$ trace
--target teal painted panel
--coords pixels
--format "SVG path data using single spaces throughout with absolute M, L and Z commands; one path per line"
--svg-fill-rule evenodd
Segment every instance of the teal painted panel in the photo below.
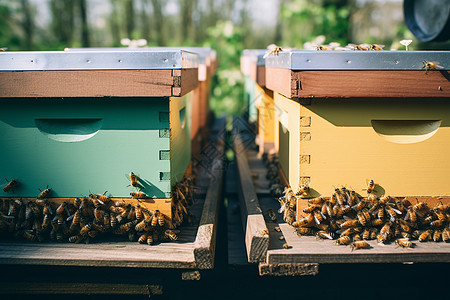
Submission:
M 191 160 L 191 120 L 189 116 L 191 115 L 190 100 L 190 96 L 189 94 L 182 97 L 174 97 L 170 98 L 170 132 L 171 136 L 170 155 L 170 164 L 171 178 L 170 178 L 172 186 L 177 182 L 181 180 Z
M 166 197 L 171 189 L 170 180 L 161 180 L 160 172 L 171 172 L 171 160 L 160 160 L 160 150 L 168 151 L 172 154 L 178 152 L 172 150 L 168 131 L 170 127 L 168 119 L 160 118 L 160 112 L 167 116 L 169 112 L 169 98 L 96 98 L 92 99 L 78 98 L 48 98 L 44 99 L 0 99 L 0 179 L 17 179 L 21 184 L 9 194 L 0 189 L 0 196 L 33 197 L 48 185 L 53 190 L 52 197 L 73 197 L 108 191 L 108 195 L 116 197 L 129 197 L 129 193 L 135 189 L 129 185 L 128 173 L 133 172 L 142 179 L 143 191 L 151 197 Z
M 244 76 L 244 88 L 245 92 L 246 102 L 248 105 L 249 117 L 249 121 L 252 122 L 256 122 L 258 114 L 257 115 L 256 101 L 255 96 L 256 98 L 256 83 L 250 77 L 246 76 Z

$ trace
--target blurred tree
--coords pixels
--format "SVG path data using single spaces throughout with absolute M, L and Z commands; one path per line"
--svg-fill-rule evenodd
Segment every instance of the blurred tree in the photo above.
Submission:
M 32 8 L 31 3 L 30 5 L 29 0 L 21 0 L 20 2 L 23 15 L 22 25 L 24 34 L 24 47 L 26 50 L 30 50 L 33 48 L 33 44 L 34 22 Z
M 74 2 L 71 0 L 50 0 L 50 7 L 51 15 L 52 19 L 50 28 L 51 28 L 54 38 L 58 44 L 62 44 L 64 48 L 72 45 L 74 28 Z
M 153 22 L 155 30 L 154 32 L 156 37 L 156 41 L 158 46 L 166 46 L 167 44 L 166 37 L 164 33 L 165 21 L 164 15 L 163 13 L 163 9 L 165 1 L 163 0 L 152 0 L 153 14 L 153 18 L 154 18 Z
M 90 47 L 89 32 L 89 28 L 87 14 L 87 7 L 86 0 L 78 0 L 78 4 L 80 13 L 81 21 L 81 41 L 82 47 Z
M 196 29 L 200 31 L 200 28 L 195 28 L 194 24 L 193 15 L 194 12 L 197 8 L 198 2 L 197 0 L 180 0 L 181 12 L 181 42 L 185 44 L 187 43 L 192 43 L 196 41 Z
M 124 0 L 124 5 L 125 19 L 125 26 L 126 30 L 127 38 L 132 39 L 133 37 L 133 32 L 135 28 L 135 17 L 134 0 Z

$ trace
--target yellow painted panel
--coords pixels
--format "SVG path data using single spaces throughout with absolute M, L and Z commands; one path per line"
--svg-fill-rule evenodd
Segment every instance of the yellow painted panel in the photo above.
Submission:
M 300 177 L 310 177 L 310 188 L 325 196 L 329 196 L 335 187 L 346 186 L 365 196 L 366 179 L 373 179 L 378 185 L 376 192 L 380 194 L 388 194 L 392 196 L 423 196 L 450 195 L 450 186 L 447 173 L 450 167 L 450 99 L 433 99 L 314 99 L 311 105 L 300 107 L 301 119 L 310 118 L 309 136 L 298 137 L 297 141 L 300 157 L 309 157 L 309 163 L 300 163 Z M 297 182 L 291 174 L 289 180 L 293 188 L 297 188 Z M 290 168 L 294 168 L 296 161 L 291 161 Z M 289 123 L 289 128 L 294 130 L 295 126 Z
M 273 95 L 272 91 L 267 90 L 263 88 L 256 84 L 256 102 L 258 114 L 258 140 L 260 148 L 260 152 L 266 152 L 270 151 L 273 146 L 275 136 L 274 135 L 274 131 L 275 127 L 274 124 L 275 120 L 274 113 L 274 102 Z M 269 145 L 273 145 L 270 148 Z

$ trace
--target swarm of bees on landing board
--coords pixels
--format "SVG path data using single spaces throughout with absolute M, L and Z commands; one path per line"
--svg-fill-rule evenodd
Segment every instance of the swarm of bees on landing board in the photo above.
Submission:
M 193 202 L 193 179 L 187 177 L 173 186 L 172 209 L 172 220 L 158 210 L 151 210 L 138 203 L 134 205 L 128 204 L 124 201 L 113 201 L 105 194 L 89 194 L 89 197 L 75 198 L 71 201 L 65 201 L 60 204 L 54 204 L 47 199 L 52 194 L 52 189 L 47 187 L 34 199 L 26 201 L 19 199 L 0 199 L 0 234 L 4 236 L 11 236 L 15 238 L 41 242 L 50 241 L 81 243 L 86 243 L 101 236 L 113 235 L 126 237 L 131 241 L 152 245 L 158 242 L 178 240 L 176 228 L 186 221 L 192 224 L 193 216 L 188 208 Z M 131 196 L 136 199 L 143 199 L 148 197 L 142 192 L 132 192 Z M 15 179 L 12 185 L 10 181 L 4 188 L 7 192 L 19 184 Z M 131 172 L 130 177 L 131 185 L 136 187 L 135 175 Z
M 371 248 L 366 240 L 377 240 L 379 244 L 395 243 L 398 247 L 409 248 L 416 246 L 411 240 L 417 240 L 421 242 L 431 241 L 440 242 L 450 242 L 450 206 L 439 203 L 434 207 L 430 207 L 424 202 L 411 203 L 408 199 L 398 199 L 388 196 L 377 197 L 373 192 L 376 185 L 372 179 L 367 181 L 367 197 L 361 197 L 355 191 L 344 188 L 336 188 L 330 198 L 318 197 L 307 200 L 309 205 L 301 213 L 302 218 L 296 219 L 296 210 L 297 198 L 302 196 L 308 191 L 308 187 L 302 187 L 296 194 L 291 188 L 285 188 L 283 196 L 279 198 L 282 207 L 279 212 L 283 213 L 284 220 L 295 228 L 299 236 L 314 235 L 319 239 L 325 239 L 336 240 L 336 245 L 350 245 L 351 249 Z

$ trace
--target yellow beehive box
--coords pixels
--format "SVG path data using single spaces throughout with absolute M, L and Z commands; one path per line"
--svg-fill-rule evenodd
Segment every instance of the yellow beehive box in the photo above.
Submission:
M 382 70 L 378 71 L 358 70 L 294 70 L 287 68 L 267 68 L 267 87 L 279 93 L 274 93 L 275 121 L 275 147 L 278 152 L 282 169 L 293 190 L 307 184 L 311 189 L 311 197 L 321 195 L 329 197 L 335 188 L 343 186 L 354 190 L 361 195 L 366 195 L 367 180 L 373 179 L 377 185 L 375 192 L 379 195 L 388 194 L 392 196 L 450 196 L 450 189 L 446 173 L 450 166 L 450 84 L 441 71 L 421 69 L 420 59 L 414 58 L 419 62 L 416 70 Z M 447 51 L 440 59 L 443 69 L 450 58 Z M 284 85 L 280 83 L 280 78 L 286 78 Z M 371 94 L 362 95 L 362 89 Z M 353 56 L 353 63 L 358 60 Z

